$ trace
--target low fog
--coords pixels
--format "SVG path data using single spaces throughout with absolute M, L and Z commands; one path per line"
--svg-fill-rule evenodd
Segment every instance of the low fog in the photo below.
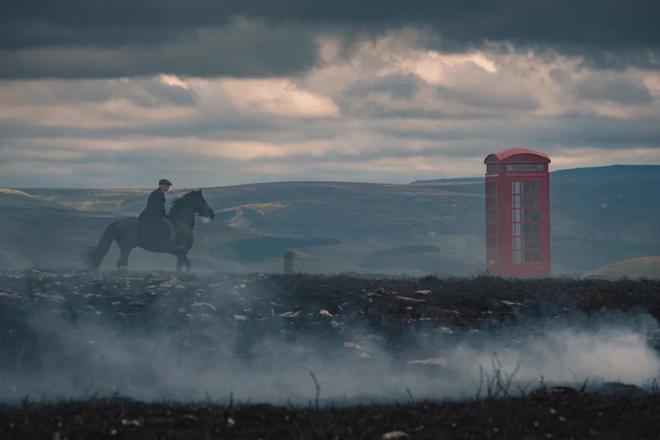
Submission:
M 566 318 L 518 323 L 487 334 L 474 330 L 458 334 L 449 328 L 422 329 L 402 347 L 395 347 L 381 336 L 356 328 L 344 331 L 342 344 L 312 335 L 286 337 L 281 330 L 291 323 L 284 318 L 281 328 L 275 327 L 265 334 L 250 335 L 250 322 L 233 325 L 210 322 L 190 325 L 196 327 L 188 334 L 169 327 L 172 315 L 182 310 L 171 310 L 159 299 L 153 306 L 153 312 L 163 315 L 145 325 L 137 323 L 135 328 L 107 320 L 99 311 L 96 319 L 76 320 L 41 313 L 30 316 L 21 332 L 37 343 L 22 342 L 15 358 L 2 360 L 0 367 L 0 396 L 4 402 L 16 402 L 28 396 L 32 399 L 51 399 L 117 395 L 146 400 L 172 399 L 178 401 L 202 400 L 307 404 L 315 399 L 316 389 L 312 373 L 320 384 L 320 403 L 461 399 L 485 396 L 502 384 L 511 395 L 532 391 L 543 384 L 597 387 L 600 382 L 615 381 L 649 388 L 660 373 L 660 357 L 648 337 L 658 330 L 658 322 L 647 314 L 586 316 L 576 315 Z

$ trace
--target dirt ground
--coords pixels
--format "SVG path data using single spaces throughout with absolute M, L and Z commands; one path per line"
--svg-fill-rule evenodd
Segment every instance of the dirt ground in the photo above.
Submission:
M 557 390 L 550 389 L 526 397 L 458 403 L 409 403 L 397 405 L 367 405 L 316 409 L 312 406 L 303 408 L 262 405 L 213 406 L 201 404 L 179 405 L 139 403 L 125 400 L 89 401 L 43 405 L 36 405 L 26 402 L 22 408 L 0 408 L 0 437 L 7 440 L 20 439 L 241 439 L 463 439 L 656 439 L 660 438 L 660 395 L 607 397 L 582 394 L 574 390 Z

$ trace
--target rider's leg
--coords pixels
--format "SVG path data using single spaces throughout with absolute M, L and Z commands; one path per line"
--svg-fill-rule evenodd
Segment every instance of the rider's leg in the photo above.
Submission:
M 168 236 L 170 241 L 173 242 L 176 240 L 176 228 L 174 224 L 168 219 L 167 218 L 163 218 L 163 222 L 165 225 L 168 232 Z

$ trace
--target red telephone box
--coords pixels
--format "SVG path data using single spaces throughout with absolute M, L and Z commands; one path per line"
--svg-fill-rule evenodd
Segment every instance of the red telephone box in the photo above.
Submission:
M 487 156 L 484 161 L 486 165 L 485 187 L 486 211 L 486 245 L 487 273 L 497 276 L 549 276 L 551 273 L 549 205 L 549 176 L 548 167 L 551 159 L 543 153 L 525 149 L 508 149 Z

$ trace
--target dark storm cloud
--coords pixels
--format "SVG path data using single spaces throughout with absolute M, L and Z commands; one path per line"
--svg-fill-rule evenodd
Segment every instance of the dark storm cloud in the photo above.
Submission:
M 390 29 L 408 25 L 422 27 L 432 31 L 445 48 L 462 48 L 481 45 L 486 41 L 509 42 L 518 47 L 532 47 L 584 55 L 588 60 L 612 66 L 659 63 L 660 32 L 656 19 L 660 14 L 660 3 L 654 0 L 637 0 L 626 2 L 614 0 L 555 1 L 503 0 L 444 1 L 346 0 L 291 0 L 279 1 L 263 0 L 185 1 L 163 0 L 73 0 L 62 3 L 43 0 L 4 1 L 0 25 L 0 77 L 35 77 L 52 76 L 67 77 L 140 75 L 161 72 L 203 76 L 208 75 L 263 76 L 285 74 L 309 68 L 315 61 L 313 30 L 335 31 L 350 41 L 354 35 L 376 35 Z M 259 32 L 242 28 L 235 33 L 222 33 L 208 41 L 199 38 L 200 29 L 215 32 L 230 27 L 240 17 L 268 24 Z
M 54 78 L 100 78 L 148 75 L 163 73 L 197 76 L 210 76 L 220 74 L 236 76 L 256 76 L 287 75 L 310 67 L 316 62 L 317 50 L 315 41 L 299 29 L 267 26 L 259 23 L 235 22 L 223 28 L 197 30 L 181 39 L 154 44 L 137 43 L 118 46 L 89 46 L 82 41 L 76 46 L 54 46 L 34 47 L 17 50 L 7 49 L 0 51 L 0 77 L 15 78 L 49 77 Z

